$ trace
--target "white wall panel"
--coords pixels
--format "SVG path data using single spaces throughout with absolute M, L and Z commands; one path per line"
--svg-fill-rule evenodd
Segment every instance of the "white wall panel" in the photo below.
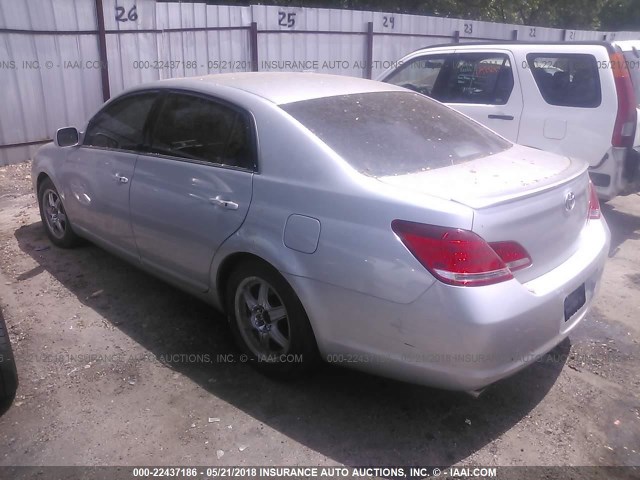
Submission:
M 51 138 L 57 128 L 68 125 L 82 126 L 88 117 L 102 102 L 99 64 L 96 68 L 85 68 L 87 63 L 99 59 L 96 37 L 90 34 L 68 34 L 60 35 L 46 34 L 0 33 L 0 106 L 0 146 L 45 140 Z M 85 0 L 37 0 L 26 2 L 18 2 L 14 0 L 0 0 L 0 28 L 33 31 L 95 31 L 95 16 L 92 3 Z M 19 147 L 15 148 L 0 148 L 0 164 L 11 163 L 22 160 L 37 147 Z
M 105 25 L 106 30 L 125 30 L 156 29 L 156 2 L 153 0 L 103 0 L 103 6 Z M 94 0 L 84 0 L 93 10 Z M 124 10 L 123 14 L 119 13 L 118 7 Z M 137 18 L 132 21 L 131 18 Z M 48 0 L 55 2 L 56 0 Z
M 366 44 L 367 23 L 372 20 L 373 12 L 327 9 L 281 7 L 273 6 L 252 6 L 252 15 L 259 31 L 266 31 L 270 33 L 260 33 L 258 47 L 259 69 L 267 71 L 314 71 L 323 73 L 358 76 L 363 76 L 367 59 Z M 351 34 L 338 34 L 344 31 Z
M 93 30 L 95 26 L 94 1 L 90 0 L 0 0 L 0 28 L 32 30 Z
M 112 96 L 134 85 L 159 79 L 213 73 L 251 70 L 250 24 L 256 22 L 258 30 L 258 66 L 260 70 L 306 70 L 363 77 L 367 74 L 368 47 L 368 22 L 373 22 L 372 74 L 374 78 L 406 53 L 426 46 L 452 42 L 457 30 L 461 43 L 492 40 L 511 40 L 515 29 L 519 40 L 552 41 L 572 41 L 640 39 L 639 32 L 602 32 L 554 29 L 446 18 L 376 12 L 255 5 L 250 7 L 214 5 L 199 3 L 158 3 L 154 0 L 103 0 L 110 89 Z M 28 33 L 0 32 L 0 163 L 20 161 L 32 154 L 37 146 L 1 147 L 51 138 L 57 128 L 68 125 L 83 127 L 87 120 L 102 104 L 102 82 L 98 47 L 97 22 L 94 0 L 0 0 L 0 29 L 24 30 Z M 81 34 L 36 34 L 29 31 L 85 32 Z M 176 32 L 172 30 L 192 28 L 204 30 Z

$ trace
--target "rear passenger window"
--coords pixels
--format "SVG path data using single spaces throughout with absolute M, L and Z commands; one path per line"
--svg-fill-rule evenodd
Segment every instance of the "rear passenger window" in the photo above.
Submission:
M 153 153 L 229 166 L 239 167 L 254 170 L 255 158 L 250 123 L 248 115 L 217 102 L 195 95 L 173 93 L 166 96 L 152 136 L 151 149 Z
M 542 96 L 547 103 L 551 105 L 572 107 L 591 108 L 599 107 L 601 100 L 601 91 L 598 67 L 595 56 L 587 54 L 527 54 L 527 62 Z

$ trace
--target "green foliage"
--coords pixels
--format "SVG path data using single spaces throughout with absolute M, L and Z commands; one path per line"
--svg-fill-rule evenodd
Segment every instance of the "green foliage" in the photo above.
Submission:
M 636 31 L 640 30 L 640 1 L 636 0 L 607 0 L 600 14 L 601 27 L 605 30 L 627 30 Z
M 571 29 L 640 30 L 640 0 L 394 0 L 384 1 L 362 0 L 294 0 L 242 1 L 238 2 L 205 0 L 209 3 L 232 4 L 257 4 L 262 3 L 272 5 L 338 8 L 381 11 L 450 17 Z

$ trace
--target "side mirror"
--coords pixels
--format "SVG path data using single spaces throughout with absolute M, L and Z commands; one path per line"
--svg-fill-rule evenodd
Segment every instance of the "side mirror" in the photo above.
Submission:
M 62 147 L 66 147 L 78 145 L 79 141 L 79 134 L 78 130 L 74 127 L 65 127 L 57 130 L 55 138 L 55 142 L 57 146 Z

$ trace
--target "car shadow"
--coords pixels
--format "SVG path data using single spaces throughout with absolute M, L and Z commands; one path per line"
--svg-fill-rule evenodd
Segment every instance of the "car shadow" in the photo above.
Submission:
M 20 249 L 37 261 L 34 270 L 46 270 L 86 306 L 98 312 L 109 322 L 173 369 L 240 410 L 305 446 L 335 461 L 349 466 L 416 465 L 451 465 L 469 456 L 500 436 L 521 420 L 543 399 L 555 382 L 565 363 L 571 344 L 567 339 L 551 353 L 518 374 L 491 386 L 477 400 L 466 394 L 445 391 L 402 383 L 328 365 L 323 367 L 310 378 L 292 383 L 277 382 L 261 375 L 245 363 L 191 361 L 209 355 L 216 359 L 237 353 L 224 318 L 212 308 L 92 245 L 73 250 L 42 249 L 49 244 L 40 223 L 20 227 L 15 233 Z
M 640 217 L 618 210 L 613 205 L 606 203 L 601 206 L 603 214 L 609 226 L 611 233 L 611 243 L 609 256 L 613 258 L 623 242 L 629 239 L 636 239 L 640 238 Z

